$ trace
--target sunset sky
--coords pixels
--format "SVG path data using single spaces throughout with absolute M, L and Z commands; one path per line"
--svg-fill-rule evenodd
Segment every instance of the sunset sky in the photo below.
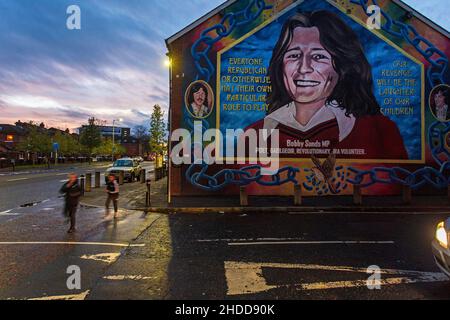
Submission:
M 153 104 L 159 104 L 168 112 L 168 70 L 163 64 L 167 50 L 164 43 L 165 39 L 224 2 L 220 0 L 87 0 L 0 0 L 0 123 L 13 123 L 18 120 L 43 122 L 48 126 L 75 129 L 85 122 L 89 117 L 93 116 L 111 123 L 112 119 L 123 118 L 126 126 L 147 125 Z M 450 26 L 450 19 L 446 10 L 441 9 L 444 0 L 406 0 L 404 1 L 448 30 Z M 66 28 L 66 7 L 75 3 L 81 7 L 81 30 L 71 31 Z

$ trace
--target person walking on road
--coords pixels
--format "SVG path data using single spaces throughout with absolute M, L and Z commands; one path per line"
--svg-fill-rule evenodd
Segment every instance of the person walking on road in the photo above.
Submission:
M 107 198 L 105 205 L 106 209 L 105 217 L 109 216 L 110 212 L 110 205 L 111 201 L 113 202 L 114 212 L 114 219 L 118 218 L 118 207 L 119 189 L 119 185 L 114 175 L 110 175 L 109 174 L 108 179 L 106 186 Z
M 70 221 L 70 228 L 68 231 L 69 234 L 75 232 L 76 217 L 76 213 L 79 202 L 79 199 L 81 195 L 81 189 L 78 182 L 78 177 L 74 172 L 68 175 L 69 180 L 61 187 L 60 192 L 61 193 L 65 194 L 65 201 L 64 214 Z
M 44 163 L 47 167 L 47 169 L 50 169 L 50 162 L 47 156 L 45 156 L 44 159 Z

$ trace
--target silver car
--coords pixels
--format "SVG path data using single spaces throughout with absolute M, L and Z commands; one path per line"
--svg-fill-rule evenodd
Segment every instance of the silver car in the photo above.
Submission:
M 131 182 L 139 178 L 142 168 L 138 162 L 130 158 L 122 158 L 115 161 L 112 167 L 108 168 L 105 173 L 105 181 L 107 181 L 109 175 L 114 174 L 117 179 L 122 171 L 124 174 L 124 179 Z
M 432 249 L 436 264 L 441 270 L 445 274 L 450 277 L 450 250 L 449 246 L 450 230 L 450 218 L 445 221 L 439 223 L 437 227 L 436 232 L 435 238 L 432 243 Z

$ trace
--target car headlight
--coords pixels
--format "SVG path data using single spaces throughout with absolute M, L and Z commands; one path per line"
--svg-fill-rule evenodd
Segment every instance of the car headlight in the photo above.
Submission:
M 436 238 L 442 247 L 443 246 L 444 248 L 448 248 L 448 236 L 447 231 L 446 231 L 444 222 L 442 222 L 438 224 L 436 232 Z

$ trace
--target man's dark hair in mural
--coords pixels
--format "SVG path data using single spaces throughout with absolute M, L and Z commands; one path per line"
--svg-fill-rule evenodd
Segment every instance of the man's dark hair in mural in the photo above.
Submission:
M 446 121 L 450 120 L 449 96 L 450 91 L 447 86 L 440 86 L 433 90 L 432 98 L 430 102 L 432 110 L 436 118 L 440 121 Z
M 194 82 L 190 88 L 187 101 L 188 101 L 188 108 L 191 108 L 191 112 L 193 113 L 195 117 L 204 117 L 208 115 L 210 110 L 208 106 L 209 102 L 209 92 L 207 86 L 200 82 Z
M 298 27 L 310 28 L 317 27 L 320 34 L 320 41 L 326 50 L 331 54 L 334 68 L 338 75 L 338 82 L 333 92 L 328 98 L 328 102 L 337 101 L 340 107 L 345 108 L 347 115 L 351 114 L 357 117 L 365 115 L 373 115 L 380 114 L 380 107 L 373 94 L 373 81 L 371 67 L 365 55 L 360 42 L 355 32 L 348 26 L 334 13 L 326 11 L 317 11 L 312 13 L 297 14 L 288 20 L 283 27 L 279 40 L 274 49 L 269 68 L 269 74 L 272 84 L 272 92 L 268 97 L 269 113 L 270 113 L 292 101 L 292 98 L 286 90 L 283 79 L 283 64 L 284 56 L 293 38 L 294 30 Z
M 445 86 L 440 86 L 442 87 L 437 88 L 435 92 L 435 98 L 437 94 L 438 95 L 441 95 L 443 98 L 443 102 L 447 105 L 449 104 L 450 92 L 449 88 Z
M 450 96 L 449 97 L 450 93 L 450 88 L 446 86 L 442 86 L 438 88 L 437 92 L 441 92 L 444 95 L 446 99 L 446 103 L 449 103 L 449 100 L 448 100 Z
M 326 11 L 317 11 L 312 13 L 298 13 L 286 21 L 275 46 L 268 71 L 273 91 L 267 96 L 268 112 L 266 118 L 255 123 L 248 128 L 257 129 L 278 129 L 280 133 L 279 145 L 281 149 L 294 150 L 289 148 L 292 144 L 301 141 L 315 142 L 316 146 L 306 148 L 327 148 L 329 152 L 336 152 L 336 158 L 385 159 L 409 159 L 400 131 L 395 123 L 381 113 L 381 109 L 374 95 L 372 69 L 366 57 L 362 46 L 355 32 L 334 13 Z M 309 156 L 306 154 L 295 150 L 286 155 Z M 323 156 L 330 154 L 319 150 Z

